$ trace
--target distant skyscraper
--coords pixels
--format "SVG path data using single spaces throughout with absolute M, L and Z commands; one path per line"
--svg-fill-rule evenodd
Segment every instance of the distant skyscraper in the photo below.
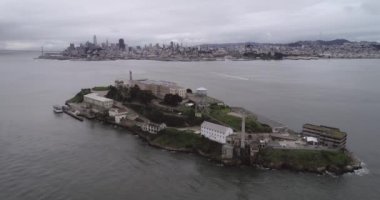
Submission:
M 110 46 L 109 45 L 108 38 L 106 41 L 106 47 Z
M 121 39 L 123 38 L 119 39 L 119 44 L 118 45 L 120 50 L 124 51 L 126 46 L 123 39 Z
M 97 45 L 97 39 L 95 34 L 93 37 L 93 44 L 96 45 Z

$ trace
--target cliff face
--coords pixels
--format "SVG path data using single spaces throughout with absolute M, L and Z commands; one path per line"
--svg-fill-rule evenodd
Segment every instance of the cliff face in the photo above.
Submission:
M 272 169 L 287 169 L 297 171 L 305 171 L 309 172 L 320 173 L 331 172 L 338 175 L 348 172 L 352 172 L 356 169 L 361 168 L 354 163 L 355 162 L 347 152 L 343 151 L 331 151 L 309 150 L 294 150 L 266 149 L 259 152 L 256 163 L 264 167 Z
M 221 144 L 207 139 L 205 137 L 192 133 L 193 132 L 181 131 L 170 128 L 168 128 L 155 135 L 148 140 L 152 145 L 161 147 L 169 150 L 182 151 L 192 152 L 214 160 L 220 160 L 221 152 Z
M 202 136 L 187 132 L 188 131 L 180 131 L 172 128 L 168 128 L 164 130 L 157 134 L 151 134 L 141 131 L 140 127 L 135 127 L 132 131 L 138 135 L 143 139 L 150 145 L 155 147 L 171 151 L 183 152 L 188 153 L 194 153 L 210 159 L 216 161 L 221 161 L 221 151 L 222 145 L 213 141 L 207 139 Z

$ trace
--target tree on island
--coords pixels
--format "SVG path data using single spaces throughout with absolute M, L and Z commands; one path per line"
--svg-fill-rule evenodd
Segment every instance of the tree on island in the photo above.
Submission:
M 191 89 L 189 88 L 185 90 L 187 91 L 186 92 L 191 94 L 192 93 L 193 93 Z
M 138 85 L 133 86 L 135 87 L 130 88 L 129 95 L 130 93 L 129 97 L 129 101 L 130 101 L 136 98 L 137 97 L 139 92 L 141 91 Z
M 109 90 L 105 97 L 112 99 L 116 101 L 120 101 L 121 102 L 125 101 L 125 100 L 127 97 L 129 92 L 128 90 L 123 88 L 119 89 L 113 86 L 111 86 L 110 85 Z
M 146 90 L 142 90 L 139 88 L 140 87 L 136 85 L 130 89 L 130 97 L 129 101 L 131 101 L 135 100 L 141 102 L 139 103 L 147 104 L 151 102 L 151 100 L 156 98 L 152 93 L 151 91 Z
M 151 102 L 151 100 L 156 98 L 152 93 L 151 91 L 145 90 L 140 90 L 140 93 L 138 93 L 137 100 L 142 103 L 145 104 L 147 104 Z
M 166 94 L 164 98 L 164 103 L 171 106 L 177 106 L 181 101 L 182 103 L 182 96 L 181 98 L 178 94 L 172 95 L 174 94 Z
M 106 96 L 108 98 L 110 98 L 117 101 L 123 102 L 127 101 L 129 102 L 133 101 L 137 101 L 144 104 L 147 104 L 151 102 L 151 100 L 156 98 L 152 93 L 151 91 L 143 90 L 141 90 L 136 84 L 135 86 L 129 89 L 124 87 L 120 88 L 117 88 L 113 86 L 110 86 L 110 89 Z

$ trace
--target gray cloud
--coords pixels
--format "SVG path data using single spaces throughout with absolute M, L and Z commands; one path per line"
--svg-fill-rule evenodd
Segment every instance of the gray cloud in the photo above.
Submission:
M 297 40 L 346 38 L 352 40 L 361 40 L 380 41 L 380 1 L 376 0 L 267 0 L 263 1 L 251 0 L 191 0 L 110 0 L 106 1 L 94 0 L 59 1 L 55 0 L 0 0 L 0 49 L 37 49 L 42 45 L 50 49 L 59 49 L 65 47 L 70 42 L 77 43 L 90 40 L 93 34 L 97 35 L 100 41 L 106 40 L 115 41 L 122 36 L 129 45 L 138 45 L 149 43 L 176 41 L 188 44 L 210 43 L 217 42 L 241 42 L 246 41 L 269 42 L 289 42 Z

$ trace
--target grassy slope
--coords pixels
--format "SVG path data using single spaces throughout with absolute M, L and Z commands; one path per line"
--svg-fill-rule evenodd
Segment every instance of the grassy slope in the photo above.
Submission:
M 210 113 L 211 117 L 212 117 L 230 126 L 234 129 L 240 131 L 241 129 L 241 118 L 235 116 L 229 115 L 227 114 L 232 111 L 228 108 L 219 108 L 217 109 L 211 109 Z M 246 131 L 249 132 L 271 132 L 270 128 L 269 127 L 265 127 L 258 122 L 254 119 L 250 117 L 249 116 L 246 120 Z
M 88 94 L 92 91 L 89 89 L 83 89 L 72 98 L 66 101 L 68 103 L 79 103 L 83 102 L 84 95 Z
M 276 166 L 285 165 L 291 168 L 305 168 L 314 169 L 318 167 L 326 167 L 331 166 L 344 167 L 351 162 L 350 158 L 342 151 L 334 152 L 327 151 L 309 150 L 293 150 L 265 149 L 260 152 L 258 159 L 259 163 L 266 165 L 272 164 Z
M 97 87 L 93 87 L 92 90 L 97 91 L 108 91 L 110 88 L 110 86 L 95 86 Z
M 152 140 L 153 143 L 168 147 L 175 148 L 183 148 L 199 150 L 204 153 L 213 155 L 214 158 L 219 158 L 221 154 L 221 145 L 215 142 L 209 140 L 201 136 L 188 131 L 181 131 L 171 128 L 167 128 L 161 132 L 154 138 Z

